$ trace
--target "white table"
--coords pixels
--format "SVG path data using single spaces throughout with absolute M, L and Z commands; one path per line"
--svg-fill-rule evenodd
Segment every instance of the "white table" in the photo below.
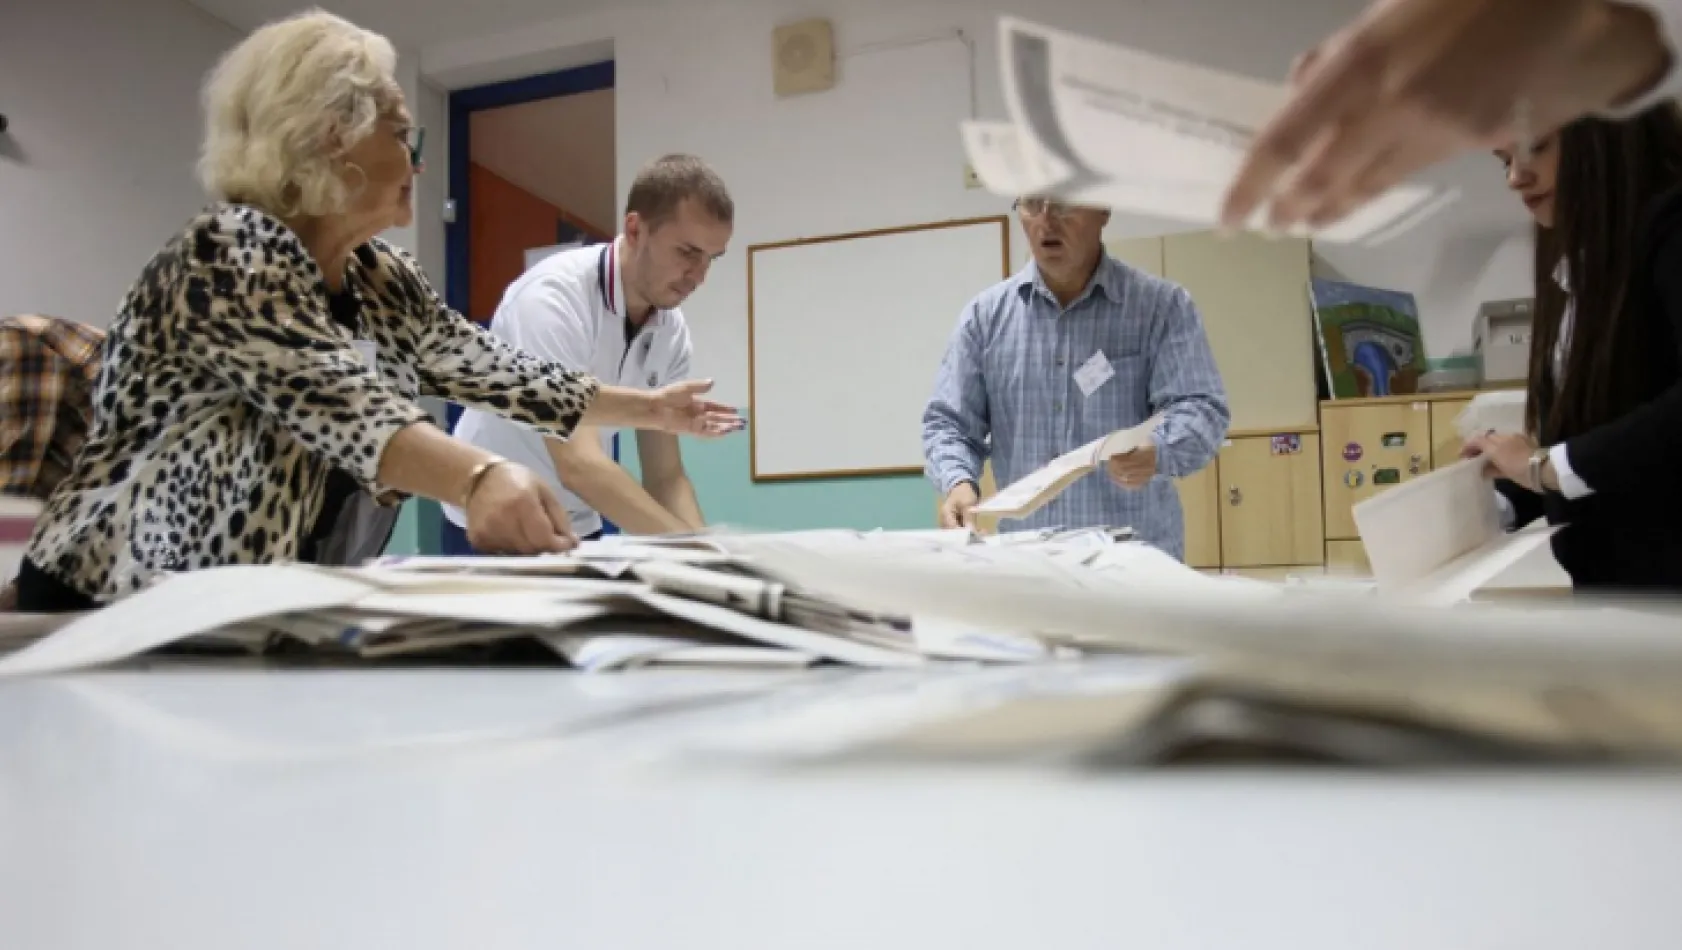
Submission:
M 1682 948 L 1682 776 L 1215 771 L 1085 775 L 1041 769 L 865 768 L 641 774 L 594 767 L 575 740 L 630 710 L 791 683 L 788 674 L 636 674 L 594 677 L 543 671 L 235 672 L 199 670 L 106 673 L 0 684 L 0 945 L 10 950 L 345 948 L 966 948 L 1238 948 L 1402 950 Z

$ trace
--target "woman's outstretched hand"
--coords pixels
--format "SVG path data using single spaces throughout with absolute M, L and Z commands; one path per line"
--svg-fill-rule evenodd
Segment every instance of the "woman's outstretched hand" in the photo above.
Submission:
M 729 434 L 745 429 L 745 421 L 734 408 L 701 397 L 713 387 L 712 380 L 690 380 L 669 385 L 651 392 L 651 424 L 641 427 L 678 434 L 710 438 Z

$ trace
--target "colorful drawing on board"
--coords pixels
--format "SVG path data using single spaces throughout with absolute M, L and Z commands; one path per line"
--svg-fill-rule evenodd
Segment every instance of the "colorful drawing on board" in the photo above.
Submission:
M 1417 307 L 1412 294 L 1335 281 L 1311 279 L 1309 289 L 1327 390 L 1331 399 L 1389 396 L 1418 393 L 1420 379 L 1427 369 Z
M 1401 479 L 1399 470 L 1394 468 L 1381 468 L 1375 470 L 1372 481 L 1375 486 L 1380 485 L 1393 485 L 1401 483 Z
M 1355 462 L 1360 460 L 1363 456 L 1363 448 L 1359 443 L 1351 442 L 1344 447 L 1342 455 L 1343 459 L 1348 462 Z
M 1382 445 L 1386 448 L 1394 448 L 1405 447 L 1407 440 L 1407 434 L 1399 431 L 1382 435 Z
M 1271 451 L 1273 455 L 1286 455 L 1299 454 L 1301 450 L 1300 434 L 1278 434 L 1271 437 Z

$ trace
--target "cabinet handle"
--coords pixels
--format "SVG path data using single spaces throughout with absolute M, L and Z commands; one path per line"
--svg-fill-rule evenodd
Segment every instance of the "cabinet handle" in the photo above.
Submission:
M 1419 476 L 1422 470 L 1423 460 L 1422 455 L 1416 454 L 1410 457 L 1409 466 L 1409 471 L 1410 475 Z
M 1236 486 L 1229 487 L 1229 504 L 1236 507 L 1242 503 L 1242 495 L 1240 489 Z

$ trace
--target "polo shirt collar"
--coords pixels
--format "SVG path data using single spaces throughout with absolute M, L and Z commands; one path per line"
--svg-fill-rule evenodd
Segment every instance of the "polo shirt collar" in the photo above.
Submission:
M 603 247 L 598 265 L 597 278 L 598 290 L 605 310 L 623 319 L 627 317 L 625 309 L 625 298 L 622 269 L 623 263 L 623 236 L 619 235 Z M 644 328 L 653 327 L 667 322 L 667 310 L 656 308 L 645 323 Z

